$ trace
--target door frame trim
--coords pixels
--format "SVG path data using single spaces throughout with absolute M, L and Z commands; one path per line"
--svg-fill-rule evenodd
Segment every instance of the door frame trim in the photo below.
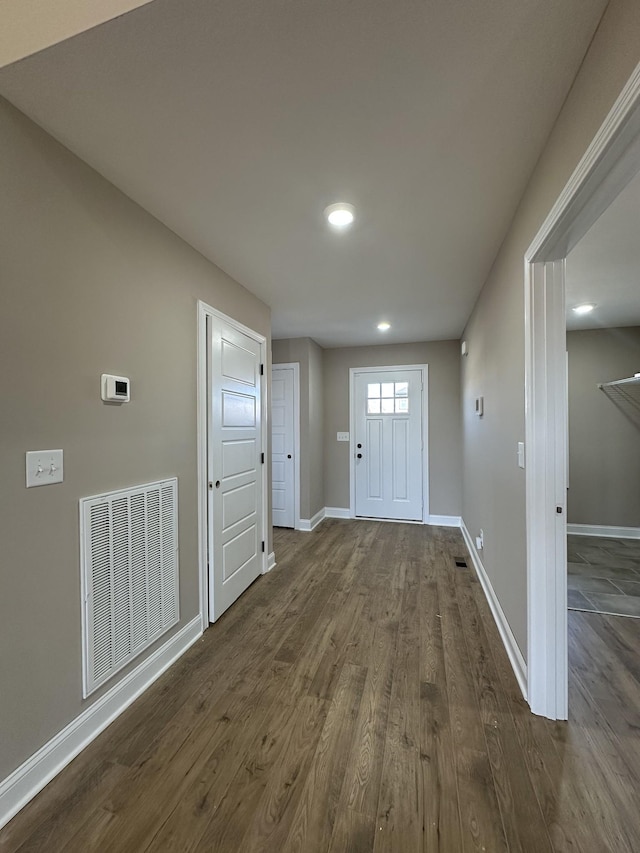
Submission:
M 528 626 L 528 700 L 533 712 L 554 719 L 568 719 L 568 663 L 566 553 L 566 481 L 567 477 L 566 382 L 565 257 L 636 174 L 640 166 L 640 65 L 637 66 L 524 255 L 525 335 L 525 431 L 527 456 L 526 483 Z
M 294 389 L 294 398 L 293 402 L 294 412 L 294 530 L 301 530 L 300 501 L 301 492 L 300 457 L 300 362 L 289 362 L 287 363 L 276 363 L 271 365 L 271 372 L 273 378 L 273 371 L 277 369 L 293 369 Z M 273 510 L 272 512 L 272 526 L 273 524 Z
M 355 394 L 355 375 L 361 373 L 394 372 L 394 371 L 417 370 L 421 371 L 422 379 L 422 470 L 423 504 L 422 522 L 412 522 L 429 524 L 429 457 L 428 364 L 411 364 L 409 365 L 391 365 L 349 368 L 349 414 L 350 436 L 349 445 L 350 463 L 349 467 L 350 475 L 350 492 L 349 517 L 356 520 L 355 505 L 355 408 L 354 404 Z
M 209 600 L 208 542 L 208 410 L 207 366 L 208 362 L 207 341 L 207 317 L 214 317 L 256 341 L 260 346 L 260 358 L 264 368 L 261 380 L 261 442 L 265 457 L 265 463 L 262 467 L 262 537 L 265 542 L 265 550 L 262 556 L 262 574 L 268 571 L 269 544 L 268 540 L 270 499 L 268 493 L 268 466 L 267 462 L 270 445 L 268 441 L 268 391 L 267 372 L 269 368 L 267 338 L 199 299 L 197 305 L 197 449 L 198 535 L 199 597 L 200 616 L 202 631 L 206 630 L 210 625 Z

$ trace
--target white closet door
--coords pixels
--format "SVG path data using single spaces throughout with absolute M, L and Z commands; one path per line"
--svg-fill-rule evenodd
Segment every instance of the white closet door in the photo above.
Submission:
M 211 381 L 209 503 L 210 613 L 214 622 L 261 573 L 264 532 L 262 528 L 262 470 L 260 344 L 249 336 L 227 325 L 220 318 L 212 317 L 210 321 L 210 373 Z
M 295 418 L 294 401 L 294 369 L 273 367 L 272 372 L 272 522 L 274 526 L 294 528 L 295 524 L 294 429 Z

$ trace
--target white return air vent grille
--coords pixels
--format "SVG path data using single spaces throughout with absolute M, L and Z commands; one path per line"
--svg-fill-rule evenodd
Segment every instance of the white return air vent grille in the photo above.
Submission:
M 179 617 L 178 583 L 177 480 L 172 479 L 80 500 L 81 572 L 83 603 L 83 695 L 87 697 L 178 621 Z

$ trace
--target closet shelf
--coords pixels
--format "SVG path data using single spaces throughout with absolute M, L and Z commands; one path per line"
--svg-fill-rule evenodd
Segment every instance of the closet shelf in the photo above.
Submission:
M 612 381 L 605 383 L 598 383 L 597 387 L 600 389 L 615 388 L 620 386 L 633 385 L 640 385 L 640 372 L 632 377 L 619 380 Z

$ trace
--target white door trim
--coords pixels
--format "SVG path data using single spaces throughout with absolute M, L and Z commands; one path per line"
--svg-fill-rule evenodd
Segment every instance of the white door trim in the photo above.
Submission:
M 271 370 L 278 369 L 293 369 L 294 389 L 294 400 L 293 404 L 294 408 L 294 529 L 301 530 L 300 517 L 300 493 L 301 489 L 300 480 L 300 365 L 297 361 L 289 363 L 276 363 L 271 365 Z
M 635 70 L 540 229 L 525 255 L 525 408 L 527 455 L 526 482 L 528 604 L 528 698 L 533 712 L 554 719 L 568 719 L 568 656 L 566 590 L 566 428 L 564 417 L 567 404 L 566 395 L 564 261 L 567 255 L 640 168 L 640 64 Z
M 262 533 L 265 543 L 265 550 L 262 556 L 262 573 L 268 572 L 268 533 L 270 526 L 268 515 L 270 504 L 266 461 L 270 445 L 268 441 L 268 386 L 267 377 L 268 363 L 267 358 L 268 350 L 266 337 L 247 327 L 201 300 L 197 302 L 197 464 L 199 595 L 201 627 L 204 632 L 209 626 L 209 614 L 208 531 L 208 424 L 207 317 L 215 317 L 259 343 L 261 363 L 265 366 L 261 380 L 261 436 L 262 448 L 265 454 L 265 463 L 262 467 Z
M 373 373 L 390 371 L 417 370 L 421 371 L 422 379 L 422 470 L 423 514 L 422 523 L 428 524 L 430 519 L 429 512 L 429 443 L 428 420 L 428 364 L 414 365 L 403 365 L 354 368 L 349 368 L 349 411 L 350 433 L 349 449 L 350 457 L 350 494 L 349 517 L 356 519 L 355 506 L 355 442 L 356 416 L 354 403 L 355 393 L 355 375 L 359 373 Z
M 528 264 L 525 276 L 525 345 L 526 349 L 525 380 L 526 406 L 525 440 L 527 449 L 526 476 L 528 587 L 528 627 L 527 696 L 533 712 L 556 719 L 566 719 L 568 675 L 566 547 L 566 333 L 564 287 L 564 261 Z

